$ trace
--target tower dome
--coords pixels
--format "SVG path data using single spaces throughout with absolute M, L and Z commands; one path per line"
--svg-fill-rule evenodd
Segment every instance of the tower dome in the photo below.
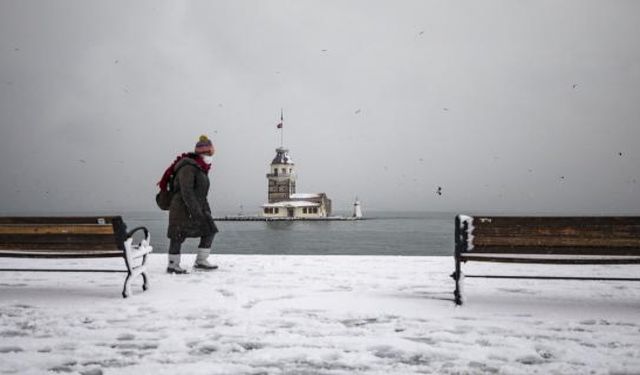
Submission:
M 276 155 L 271 163 L 271 165 L 278 164 L 287 164 L 294 165 L 294 164 L 289 154 L 289 150 L 281 147 L 276 149 Z

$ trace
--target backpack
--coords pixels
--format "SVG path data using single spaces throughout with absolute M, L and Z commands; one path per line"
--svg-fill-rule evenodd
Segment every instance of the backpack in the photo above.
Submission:
M 173 182 L 179 171 L 183 167 L 188 164 L 183 164 L 170 174 L 167 184 L 165 189 L 160 188 L 160 190 L 155 196 L 157 206 L 162 210 L 165 211 L 169 210 L 174 195 L 178 192 L 177 188 L 174 190 Z

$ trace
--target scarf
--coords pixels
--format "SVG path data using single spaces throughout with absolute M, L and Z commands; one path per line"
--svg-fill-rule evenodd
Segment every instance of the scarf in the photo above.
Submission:
M 178 156 L 175 160 L 165 171 L 161 179 L 157 184 L 160 187 L 161 191 L 167 191 L 169 181 L 175 170 L 175 166 L 184 158 L 190 158 L 194 160 L 197 164 L 200 169 L 206 174 L 210 171 L 211 165 L 205 163 L 203 159 L 197 154 L 193 153 L 183 153 L 182 155 Z

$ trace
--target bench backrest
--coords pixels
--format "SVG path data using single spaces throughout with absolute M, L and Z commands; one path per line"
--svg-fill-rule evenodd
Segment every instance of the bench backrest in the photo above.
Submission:
M 473 216 L 460 215 L 456 216 L 456 251 L 462 252 L 485 253 L 548 254 L 616 255 L 640 255 L 640 217 L 533 217 Z
M 120 216 L 102 216 L 98 217 L 0 217 L 0 256 L 67 256 L 71 257 L 112 256 L 122 256 L 126 237 L 126 226 Z

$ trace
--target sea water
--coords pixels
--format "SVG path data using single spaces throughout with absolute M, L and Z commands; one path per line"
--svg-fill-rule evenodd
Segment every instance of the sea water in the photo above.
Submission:
M 286 254 L 309 255 L 382 255 L 425 256 L 452 255 L 453 249 L 454 214 L 440 213 L 405 212 L 370 212 L 366 220 L 346 221 L 216 221 L 220 232 L 216 235 L 212 252 L 223 254 Z M 152 244 L 155 253 L 167 253 L 168 241 L 166 235 L 168 220 L 168 212 L 152 212 L 150 213 L 130 213 L 122 216 L 130 229 L 140 225 L 148 227 L 152 235 Z M 198 244 L 197 239 L 188 239 L 183 246 L 183 252 L 188 253 L 194 252 Z

